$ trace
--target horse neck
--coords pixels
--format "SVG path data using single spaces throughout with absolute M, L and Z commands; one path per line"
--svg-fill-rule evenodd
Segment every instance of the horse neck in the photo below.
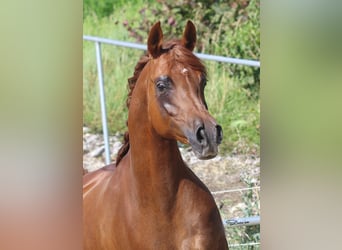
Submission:
M 167 188 L 177 184 L 184 167 L 184 163 L 181 157 L 176 141 L 159 138 L 153 130 L 148 128 L 144 129 L 141 123 L 140 127 L 130 134 L 130 162 L 136 178 L 144 185 L 153 186 L 159 189 Z
M 177 191 L 179 182 L 184 172 L 185 166 L 181 156 L 177 145 L 177 141 L 163 138 L 158 135 L 150 123 L 148 115 L 147 102 L 147 81 L 137 83 L 135 89 L 139 94 L 135 93 L 131 100 L 128 120 L 130 139 L 130 158 L 131 172 L 134 179 L 135 191 L 139 193 L 138 197 L 142 197 L 146 200 L 152 197 L 154 204 L 159 202 L 158 206 L 169 206 L 171 201 L 173 201 Z

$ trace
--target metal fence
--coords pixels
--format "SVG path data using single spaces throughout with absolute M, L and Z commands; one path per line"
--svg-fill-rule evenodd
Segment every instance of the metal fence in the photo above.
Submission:
M 91 36 L 84 35 L 83 38 L 84 40 L 94 42 L 96 50 L 96 58 L 100 92 L 101 114 L 102 119 L 103 135 L 105 150 L 105 160 L 106 164 L 110 164 L 110 151 L 108 129 L 107 124 L 106 107 L 105 102 L 106 104 L 104 84 L 101 48 L 101 44 L 106 44 L 123 47 L 136 49 L 143 50 L 148 50 L 146 45 L 128 42 L 126 42 Z M 199 53 L 195 53 L 196 56 L 204 60 L 208 60 L 226 63 L 236 64 L 255 67 L 260 67 L 260 61 L 253 60 L 239 59 L 235 58 L 212 55 Z M 260 216 L 255 216 L 251 217 L 230 219 L 223 220 L 224 225 L 229 227 L 242 226 L 249 226 L 256 225 L 260 224 Z M 257 246 L 261 243 L 248 243 L 246 244 L 242 244 L 230 245 L 230 248 L 241 247 Z M 245 191 L 252 188 L 242 188 L 244 189 L 228 190 L 213 192 L 213 194 L 220 193 L 234 192 Z M 253 187 L 258 189 L 261 187 Z

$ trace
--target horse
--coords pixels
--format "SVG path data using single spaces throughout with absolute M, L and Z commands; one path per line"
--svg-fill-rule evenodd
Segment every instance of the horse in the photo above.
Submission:
M 204 95 L 207 76 L 205 65 L 192 53 L 196 42 L 196 29 L 192 22 L 188 21 L 181 39 L 175 39 L 164 42 L 160 22 L 155 23 L 148 34 L 147 53 L 140 59 L 135 68 L 134 75 L 128 79 L 129 91 L 126 104 L 128 108 L 127 132 L 124 137 L 124 144 L 118 153 L 116 163 L 83 175 L 83 205 L 84 249 L 146 250 L 197 249 L 224 250 L 228 248 L 223 225 L 220 214 L 213 197 L 208 189 L 190 169 L 183 160 L 177 143 L 190 144 L 195 155 L 201 159 L 210 159 L 218 154 L 218 146 L 222 140 L 222 128 L 209 113 Z

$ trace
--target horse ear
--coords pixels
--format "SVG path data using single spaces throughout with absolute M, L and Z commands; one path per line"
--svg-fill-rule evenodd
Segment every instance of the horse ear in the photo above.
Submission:
M 196 43 L 196 29 L 193 23 L 189 20 L 186 25 L 186 27 L 184 31 L 183 36 L 181 41 L 182 45 L 191 51 L 193 51 L 194 48 Z
M 160 25 L 160 21 L 158 21 L 151 29 L 149 33 L 148 42 L 148 51 L 152 56 L 154 58 L 158 57 L 161 53 L 162 49 L 163 35 Z

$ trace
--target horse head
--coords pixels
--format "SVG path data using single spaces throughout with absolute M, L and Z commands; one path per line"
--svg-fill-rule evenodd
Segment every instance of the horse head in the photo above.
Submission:
M 154 25 L 149 33 L 148 42 L 148 51 L 150 58 L 150 64 L 148 68 L 148 102 L 147 100 L 149 118 L 155 131 L 161 136 L 168 139 L 173 139 L 185 144 L 190 144 L 197 157 L 201 159 L 209 159 L 215 157 L 218 152 L 218 146 L 221 142 L 222 138 L 222 128 L 209 113 L 207 107 L 204 95 L 204 90 L 206 83 L 206 71 L 204 66 L 201 62 L 192 52 L 195 46 L 196 40 L 196 29 L 192 22 L 188 21 L 181 39 L 163 43 L 163 34 L 159 22 Z

